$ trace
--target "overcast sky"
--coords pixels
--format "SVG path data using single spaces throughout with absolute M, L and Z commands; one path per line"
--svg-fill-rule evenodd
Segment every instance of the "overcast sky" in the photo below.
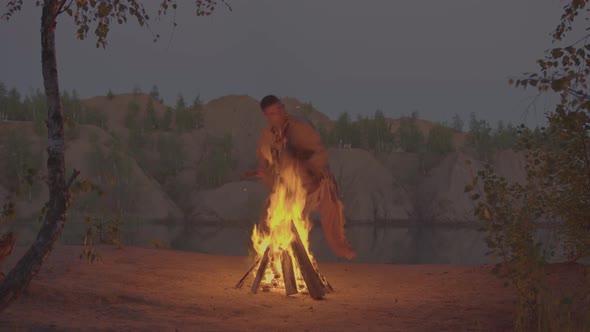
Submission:
M 161 34 L 161 39 L 153 44 L 150 32 L 134 24 L 112 26 L 107 50 L 95 48 L 95 39 L 77 41 L 68 16 L 60 17 L 57 36 L 59 73 L 62 89 L 76 89 L 82 97 L 104 95 L 109 88 L 117 93 L 130 92 L 136 84 L 146 91 L 157 83 L 167 104 L 173 105 L 179 92 L 191 101 L 198 92 L 207 100 L 229 94 L 248 94 L 258 99 L 269 93 L 311 101 L 321 111 L 334 118 L 341 112 L 372 114 L 377 108 L 394 117 L 417 110 L 422 118 L 440 121 L 449 120 L 455 112 L 466 118 L 471 111 L 493 122 L 501 119 L 519 123 L 525 119 L 525 111 L 533 93 L 508 87 L 507 77 L 536 69 L 535 62 L 551 44 L 550 33 L 558 22 L 561 8 L 559 0 L 403 0 L 299 0 L 226 0 L 234 7 L 232 12 L 221 6 L 211 18 L 196 17 L 192 10 L 194 1 L 182 1 L 176 20 L 179 24 L 173 35 L 169 20 L 153 24 L 153 29 Z M 42 86 L 40 63 L 40 10 L 26 0 L 25 8 L 9 22 L 0 22 L 0 38 L 2 45 L 0 68 L 0 81 L 24 91 Z M 534 125 L 542 122 L 544 107 L 551 102 L 542 97 L 537 104 L 537 113 L 530 112 L 525 122 Z

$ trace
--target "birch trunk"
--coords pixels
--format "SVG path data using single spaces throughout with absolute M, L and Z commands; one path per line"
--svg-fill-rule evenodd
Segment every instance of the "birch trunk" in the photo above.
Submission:
M 45 92 L 47 98 L 48 116 L 47 124 L 48 130 L 47 164 L 48 174 L 49 202 L 44 221 L 35 241 L 6 277 L 0 286 L 0 311 L 4 310 L 7 306 L 19 296 L 37 273 L 53 248 L 54 244 L 62 233 L 66 219 L 67 197 L 68 188 L 65 177 L 64 144 L 63 116 L 59 92 L 58 77 L 56 58 L 55 39 L 56 19 L 58 14 L 59 2 L 55 0 L 45 0 L 43 4 L 41 28 L 42 56 L 42 69 Z

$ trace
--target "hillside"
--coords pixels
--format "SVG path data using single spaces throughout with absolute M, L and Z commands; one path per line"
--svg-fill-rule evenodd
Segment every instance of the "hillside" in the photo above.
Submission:
M 78 243 L 84 228 L 83 218 L 87 215 L 106 215 L 123 220 L 122 238 L 135 244 L 149 245 L 155 238 L 172 247 L 215 253 L 247 255 L 247 244 L 252 225 L 258 220 L 267 192 L 257 181 L 240 181 L 240 174 L 257 166 L 254 153 L 259 135 L 266 124 L 255 98 L 242 95 L 234 95 L 216 98 L 202 105 L 193 105 L 179 113 L 144 94 L 125 94 L 108 97 L 96 97 L 81 101 L 84 109 L 73 115 L 77 119 L 88 118 L 85 112 L 105 121 L 92 120 L 97 124 L 82 124 L 66 129 L 67 141 L 66 157 L 68 169 L 78 168 L 84 177 L 100 185 L 107 195 L 100 198 L 85 193 L 71 212 L 73 226 L 66 229 L 64 243 Z M 465 167 L 465 160 L 477 159 L 461 149 L 454 153 L 424 157 L 415 153 L 395 152 L 376 155 L 361 149 L 331 148 L 329 153 L 331 169 L 337 179 L 345 207 L 349 236 L 358 249 L 360 260 L 388 262 L 409 260 L 398 252 L 407 251 L 418 243 L 423 235 L 406 231 L 380 231 L 374 227 L 410 227 L 423 224 L 465 224 L 471 220 L 473 205 L 463 190 L 472 175 Z M 17 198 L 17 214 L 22 223 L 11 226 L 25 234 L 23 241 L 30 241 L 38 225 L 29 223 L 37 216 L 47 197 L 46 187 L 38 184 L 35 193 L 28 189 L 28 193 Z M 461 236 L 475 240 L 470 248 L 473 255 L 455 257 L 459 248 L 444 234 L 439 234 L 440 249 L 433 247 L 419 250 L 438 256 L 440 261 L 477 261 L 482 249 L 479 235 L 468 232 Z M 30 139 L 27 158 L 32 158 L 44 174 L 43 136 L 39 134 L 37 124 L 29 122 L 1 122 L 0 129 L 18 131 Z M 316 127 L 332 128 L 335 123 L 311 105 L 292 98 L 284 98 L 287 109 L 291 114 L 307 117 Z M 500 173 L 514 180 L 523 179 L 523 155 L 508 151 L 501 151 L 495 165 Z M 314 227 L 311 240 L 318 258 L 334 260 L 324 242 L 320 228 Z M 1 174 L 0 189 L 7 191 L 14 185 L 10 174 Z M 417 118 L 416 124 L 425 137 L 434 124 Z M 453 145 L 460 148 L 465 142 L 465 134 L 452 132 Z M 386 119 L 394 132 L 399 125 L 399 120 Z M 475 169 L 481 164 L 474 160 Z
M 71 218 L 70 223 L 75 225 L 81 223 L 86 216 L 93 216 L 102 219 L 116 218 L 122 216 L 126 219 L 138 223 L 139 227 L 170 220 L 180 222 L 183 218 L 183 213 L 165 192 L 157 181 L 142 170 L 134 159 L 122 152 L 113 151 L 114 138 L 100 128 L 94 126 L 80 125 L 80 137 L 66 141 L 66 168 L 70 171 L 75 168 L 81 172 L 81 177 L 99 185 L 106 194 L 101 197 L 91 193 L 82 194 L 75 200 L 70 214 Z M 48 192 L 41 179 L 37 179 L 35 185 L 36 190 L 26 191 L 15 201 L 18 219 L 32 221 L 34 226 L 43 206 L 48 199 Z M 30 122 L 0 123 L 0 130 L 5 133 L 23 132 L 30 140 L 30 149 L 38 162 L 40 175 L 46 174 L 46 156 L 44 140 L 36 135 Z M 72 226 L 73 236 L 81 240 L 81 226 Z M 150 244 L 146 235 L 139 241 L 143 244 Z M 22 241 L 30 241 L 30 238 L 23 238 Z

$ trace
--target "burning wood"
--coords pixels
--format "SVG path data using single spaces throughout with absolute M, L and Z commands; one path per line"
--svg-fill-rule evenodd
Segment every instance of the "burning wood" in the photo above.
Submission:
M 290 254 L 286 251 L 282 251 L 281 262 L 283 278 L 285 287 L 286 295 L 290 295 L 298 293 L 292 260 Z
M 252 286 L 251 291 L 256 294 L 260 286 L 261 281 L 264 276 L 267 266 L 268 266 L 269 258 L 270 247 L 267 247 L 263 255 L 258 269 L 256 275 L 256 277 Z
M 261 287 L 285 289 L 287 296 L 301 292 L 308 292 L 312 298 L 319 299 L 333 290 L 327 281 L 319 272 L 309 250 L 308 234 L 311 229 L 311 223 L 303 212 L 307 195 L 294 167 L 285 167 L 270 197 L 266 223 L 265 227 L 259 228 L 255 226 L 252 236 L 254 247 L 258 255 L 255 263 L 237 284 L 235 288 L 241 288 L 249 275 L 254 275 L 254 281 L 251 287 L 252 293 L 257 293 Z
M 295 256 L 301 270 L 302 275 L 310 295 L 314 299 L 321 299 L 325 294 L 324 288 L 327 286 L 323 284 L 318 272 L 315 268 L 310 260 L 307 252 L 306 252 L 300 237 L 293 223 L 291 223 L 293 232 L 295 235 L 295 239 L 291 243 L 291 249 Z
M 294 255 L 301 278 L 304 282 L 302 288 L 307 289 L 310 296 L 314 299 L 321 299 L 325 294 L 333 291 L 332 287 L 320 273 L 316 267 L 312 262 L 308 253 L 305 248 L 300 236 L 294 223 L 291 221 L 291 229 L 293 233 L 293 237 L 289 247 L 290 250 L 280 249 L 280 253 L 271 252 L 271 246 L 267 246 L 262 256 L 257 259 L 256 262 L 240 280 L 235 287 L 240 289 L 249 275 L 253 272 L 256 267 L 255 278 L 251 288 L 251 293 L 257 293 L 261 286 L 264 276 L 272 272 L 273 278 L 270 283 L 266 281 L 267 287 L 270 284 L 278 288 L 279 282 L 282 276 L 267 268 L 272 257 L 279 260 L 272 262 L 280 264 L 282 273 L 283 284 L 281 286 L 285 288 L 286 295 L 292 295 L 298 293 L 292 255 Z

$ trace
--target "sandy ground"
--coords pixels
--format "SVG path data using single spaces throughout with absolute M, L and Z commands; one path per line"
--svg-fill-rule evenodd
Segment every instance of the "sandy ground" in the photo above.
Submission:
M 319 302 L 304 295 L 287 296 L 275 292 L 251 294 L 248 286 L 238 290 L 233 287 L 248 267 L 248 258 L 207 255 L 195 253 L 129 247 L 121 249 L 106 247 L 98 248 L 103 257 L 103 264 L 92 264 L 79 259 L 80 247 L 59 246 L 54 251 L 26 293 L 0 316 L 0 331 L 273 331 L 428 331 L 499 331 L 510 330 L 512 318 L 513 297 L 500 281 L 490 274 L 488 266 L 410 265 L 388 265 L 345 263 L 320 263 L 320 269 L 337 291 Z M 7 264 L 5 271 L 23 251 L 20 247 Z

